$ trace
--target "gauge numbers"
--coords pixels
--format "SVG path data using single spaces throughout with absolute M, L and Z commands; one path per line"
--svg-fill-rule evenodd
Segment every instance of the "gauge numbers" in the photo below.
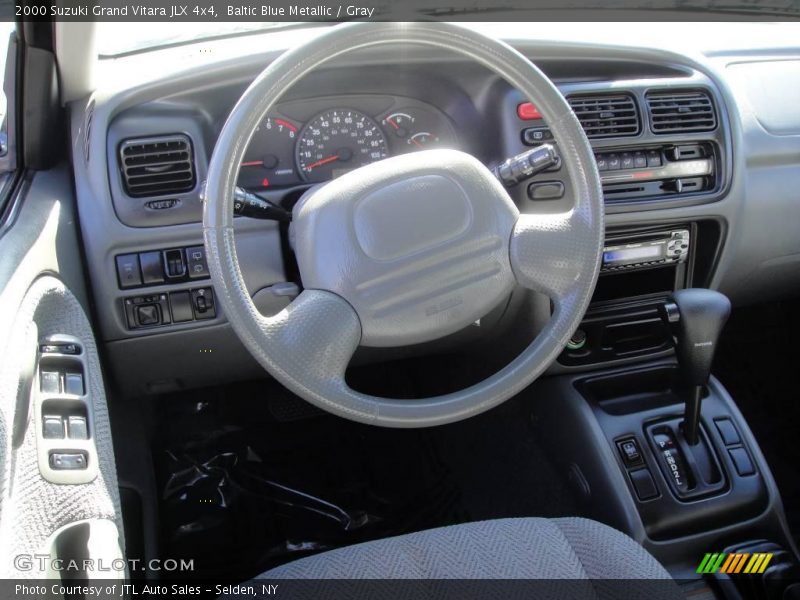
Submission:
M 389 155 L 387 140 L 377 123 L 365 114 L 351 109 L 332 109 L 318 115 L 309 121 L 300 133 L 297 145 L 297 162 L 300 172 L 307 181 L 314 182 L 326 181 L 343 173 L 385 158 Z
M 277 117 L 266 117 L 255 130 L 241 166 L 238 185 L 247 189 L 263 188 L 290 184 L 296 182 L 296 175 L 293 158 L 294 145 L 297 137 L 298 128 L 288 120 Z

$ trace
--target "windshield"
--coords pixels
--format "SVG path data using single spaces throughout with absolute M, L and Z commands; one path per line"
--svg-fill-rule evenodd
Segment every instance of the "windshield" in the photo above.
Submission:
M 172 22 L 105 22 L 97 30 L 97 45 L 98 53 L 101 58 L 121 56 L 128 53 L 180 44 L 203 39 L 211 39 L 241 35 L 262 31 L 297 26 L 301 23 L 285 22 L 199 22 L 181 23 L 178 27 Z M 308 26 L 309 22 L 302 25 Z

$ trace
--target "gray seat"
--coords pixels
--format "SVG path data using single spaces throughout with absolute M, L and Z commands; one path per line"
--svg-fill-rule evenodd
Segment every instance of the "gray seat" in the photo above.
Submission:
M 291 579 L 487 579 L 502 580 L 513 579 L 584 580 L 568 595 L 581 598 L 645 597 L 649 600 L 680 597 L 678 588 L 664 568 L 645 550 L 631 538 L 601 523 L 581 518 L 546 519 L 542 518 L 516 518 L 485 521 L 446 527 L 346 547 L 298 560 L 264 573 L 258 580 Z M 553 597 L 563 596 L 563 590 L 554 589 Z M 318 590 L 325 597 L 325 586 Z

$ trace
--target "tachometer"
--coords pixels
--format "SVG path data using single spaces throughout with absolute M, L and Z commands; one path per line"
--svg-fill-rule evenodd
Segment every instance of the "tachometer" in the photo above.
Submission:
M 361 112 L 350 109 L 331 109 L 317 116 L 307 123 L 300 134 L 297 146 L 297 163 L 300 171 L 307 181 L 316 182 L 326 181 L 345 172 L 385 158 L 389 155 L 388 146 L 385 136 L 375 121 Z
M 238 181 L 238 185 L 247 189 L 266 188 L 272 186 L 281 186 L 295 184 L 299 182 L 294 166 L 293 156 L 295 142 L 298 130 L 294 124 L 285 119 L 276 117 L 267 117 L 256 128 L 241 165 Z

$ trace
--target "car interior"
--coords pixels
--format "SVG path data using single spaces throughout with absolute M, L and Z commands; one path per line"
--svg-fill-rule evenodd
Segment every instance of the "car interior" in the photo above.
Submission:
M 800 364 L 800 29 L 793 23 L 447 23 L 441 22 L 257 23 L 160 43 L 147 42 L 148 24 L 31 20 L 9 30 L 0 183 L 0 569 L 4 578 L 32 577 L 20 554 L 126 562 L 101 576 L 149 584 L 347 579 L 519 579 L 610 580 L 625 586 L 575 588 L 570 597 L 800 598 L 799 393 L 794 371 Z M 96 576 L 85 560 L 77 573 L 32 573 L 63 580 Z M 660 582 L 645 594 L 632 580 Z M 138 30 L 146 44 L 126 47 Z

